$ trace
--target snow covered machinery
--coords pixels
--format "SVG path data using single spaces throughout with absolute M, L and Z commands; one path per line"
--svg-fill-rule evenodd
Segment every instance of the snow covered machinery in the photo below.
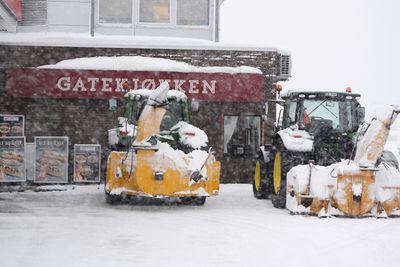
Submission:
M 121 127 L 109 132 L 109 139 L 111 146 L 117 149 L 109 154 L 107 165 L 105 194 L 107 202 L 112 203 L 127 199 L 141 200 L 145 199 L 174 198 L 179 199 L 181 204 L 198 205 L 204 205 L 207 196 L 217 195 L 219 188 L 220 162 L 215 159 L 212 149 L 208 147 L 208 138 L 204 131 L 188 123 L 188 107 L 187 98 L 184 93 L 174 90 L 169 90 L 168 82 L 163 82 L 157 89 L 153 90 L 142 89 L 129 92 L 125 96 L 127 103 L 126 118 L 119 118 Z M 122 143 L 120 137 L 125 137 Z M 129 142 L 129 137 L 134 142 Z
M 398 108 L 392 107 L 383 114 L 376 116 L 368 127 L 362 127 L 364 119 L 364 109 L 358 102 L 360 95 L 346 92 L 289 92 L 281 97 L 278 101 L 283 107 L 278 120 L 272 143 L 261 148 L 259 159 L 256 163 L 253 182 L 253 191 L 256 198 L 271 198 L 275 208 L 286 208 L 295 213 L 302 213 L 323 216 L 335 215 L 354 216 L 374 215 L 381 216 L 395 215 L 400 208 L 400 177 L 392 167 L 380 163 L 380 159 L 391 126 L 399 112 Z

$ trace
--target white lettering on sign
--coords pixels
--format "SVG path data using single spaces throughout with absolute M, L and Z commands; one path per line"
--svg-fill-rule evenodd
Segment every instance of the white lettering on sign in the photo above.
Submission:
M 94 92 L 98 91 L 105 92 L 125 92 L 124 83 L 128 83 L 129 87 L 129 90 L 146 89 L 154 90 L 160 83 L 166 81 L 170 84 L 171 88 L 176 90 L 190 94 L 209 94 L 214 95 L 216 91 L 217 80 L 194 80 L 196 79 L 189 80 L 173 79 L 175 80 L 167 79 L 161 79 L 157 80 L 153 79 L 146 79 L 142 80 L 135 78 L 130 79 L 124 78 L 112 78 L 104 77 L 100 78 L 92 77 L 86 78 L 86 80 L 79 77 L 73 80 L 69 77 L 60 77 L 57 82 L 57 89 L 66 92 L 70 91 L 77 92 L 88 92 L 86 91 Z M 183 89 L 186 88 L 187 92 Z
M 202 81 L 203 85 L 203 89 L 202 94 L 208 94 L 207 90 L 209 90 L 211 94 L 215 94 L 216 81 L 215 80 L 211 80 L 211 84 L 210 84 L 206 81 L 204 80 Z
M 69 91 L 70 89 L 70 77 L 62 77 L 58 80 L 57 84 L 57 88 L 63 91 Z
M 189 80 L 189 84 L 190 84 L 189 90 L 188 92 L 192 94 L 198 94 L 199 92 L 198 88 L 197 87 L 198 83 L 199 85 L 199 81 L 197 80 Z
M 83 82 L 81 78 L 79 78 L 75 84 L 74 89 L 73 87 L 72 91 L 87 91 L 86 87 L 85 87 Z
M 147 79 L 143 81 L 142 84 L 142 88 L 145 89 L 154 90 L 156 88 L 155 81 L 152 79 Z
M 102 82 L 102 87 L 101 91 L 104 92 L 112 92 L 112 86 L 111 88 L 112 78 L 101 78 Z
M 114 79 L 116 80 L 116 90 L 114 91 L 119 92 L 124 92 L 123 84 L 126 82 L 128 82 L 128 79 L 122 78 L 124 79 L 118 78 Z
M 183 90 L 182 86 L 185 82 L 185 80 L 174 80 L 175 86 L 175 90 L 177 90 L 183 92 L 184 92 L 184 88 Z
M 100 82 L 99 81 L 99 78 L 88 78 L 88 82 L 92 83 L 91 84 L 91 86 L 89 90 L 89 91 L 94 92 L 96 92 L 96 83 Z

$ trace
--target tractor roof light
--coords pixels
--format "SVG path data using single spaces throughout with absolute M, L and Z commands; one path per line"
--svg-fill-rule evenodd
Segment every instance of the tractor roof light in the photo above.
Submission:
M 346 93 L 352 93 L 352 88 L 351 87 L 347 87 L 346 89 Z

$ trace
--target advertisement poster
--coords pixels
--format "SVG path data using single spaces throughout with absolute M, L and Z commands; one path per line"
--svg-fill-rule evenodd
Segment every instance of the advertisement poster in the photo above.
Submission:
M 24 116 L 22 115 L 0 115 L 0 137 L 17 136 L 24 136 Z
M 20 182 L 26 180 L 26 174 L 24 154 L 25 152 L 25 137 L 0 137 L 0 182 Z
M 94 144 L 74 144 L 74 182 L 100 182 L 100 158 L 101 160 L 100 153 L 101 149 L 100 145 Z
M 68 183 L 68 137 L 35 137 L 35 177 L 34 181 L 40 183 Z

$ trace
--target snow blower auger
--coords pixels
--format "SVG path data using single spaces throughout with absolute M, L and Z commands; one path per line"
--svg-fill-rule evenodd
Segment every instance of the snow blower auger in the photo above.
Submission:
M 203 205 L 207 196 L 217 195 L 219 188 L 220 162 L 216 160 L 211 149 L 207 146 L 208 138 L 204 132 L 188 123 L 188 108 L 186 94 L 173 90 L 169 90 L 168 82 L 164 82 L 156 90 L 148 90 L 144 89 L 132 91 L 126 94 L 127 106 L 127 112 L 124 122 L 125 127 L 135 128 L 129 132 L 135 141 L 123 148 L 118 140 L 119 135 L 126 137 L 128 131 L 124 131 L 123 126 L 116 131 L 118 135 L 110 139 L 117 138 L 111 145 L 119 144 L 118 149 L 123 151 L 113 151 L 109 154 L 107 165 L 105 194 L 107 202 L 112 203 L 127 199 L 143 200 L 148 199 L 173 198 L 179 199 L 181 204 Z
M 357 146 L 354 160 L 347 160 L 325 167 L 312 164 L 297 166 L 291 169 L 287 175 L 287 207 L 291 212 L 312 214 L 320 216 L 341 215 L 354 217 L 367 216 L 385 217 L 395 215 L 400 215 L 400 172 L 393 167 L 379 162 L 389 133 L 390 128 L 400 111 L 399 107 L 393 107 L 382 114 L 375 117 L 369 125 L 359 142 Z

